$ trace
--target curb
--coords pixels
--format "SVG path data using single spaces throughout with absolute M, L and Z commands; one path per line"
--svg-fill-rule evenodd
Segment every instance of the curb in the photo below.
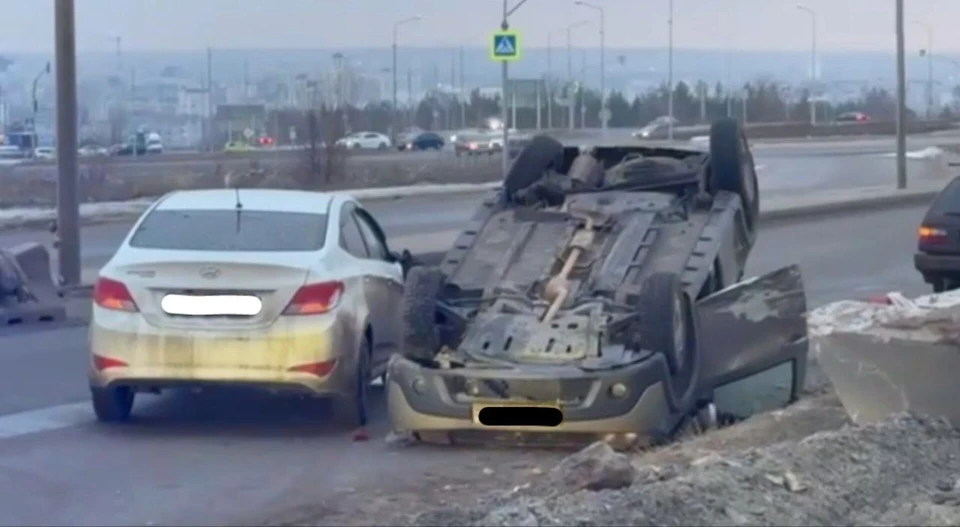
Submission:
M 855 212 L 890 205 L 902 206 L 926 204 L 938 195 L 942 189 L 938 188 L 927 190 L 904 190 L 902 194 L 877 195 L 858 198 L 851 198 L 792 206 L 761 212 L 760 216 L 762 220 L 771 221 L 790 219 L 821 214 L 835 214 Z

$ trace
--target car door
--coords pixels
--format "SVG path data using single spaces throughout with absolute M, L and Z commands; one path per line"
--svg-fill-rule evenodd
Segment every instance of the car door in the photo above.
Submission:
M 377 135 L 372 133 L 368 133 L 363 136 L 363 148 L 376 149 L 379 144 L 379 139 Z
M 340 219 L 340 247 L 352 257 L 358 281 L 363 289 L 363 297 L 368 313 L 367 321 L 373 328 L 373 340 L 372 345 L 375 357 L 382 354 L 378 350 L 389 345 L 389 339 L 383 330 L 385 315 L 389 307 L 386 291 L 383 286 L 383 280 L 379 278 L 378 268 L 375 261 L 371 260 L 369 251 L 353 211 L 356 206 L 352 203 L 347 203 L 341 208 Z
M 393 256 L 389 250 L 382 230 L 370 214 L 360 207 L 356 207 L 353 212 L 359 226 L 370 255 L 369 264 L 376 274 L 371 279 L 377 281 L 385 299 L 384 305 L 389 307 L 384 310 L 383 316 L 380 322 L 383 329 L 385 340 L 384 352 L 379 359 L 387 361 L 391 352 L 399 350 L 402 338 L 402 322 L 399 309 L 395 308 L 401 304 L 404 283 L 402 266 Z

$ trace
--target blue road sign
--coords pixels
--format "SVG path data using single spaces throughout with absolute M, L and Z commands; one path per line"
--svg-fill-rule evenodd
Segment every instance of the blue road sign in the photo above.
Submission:
M 495 61 L 517 61 L 520 57 L 520 42 L 519 33 L 510 31 L 501 31 L 493 34 L 491 40 L 491 46 L 490 51 L 491 59 Z

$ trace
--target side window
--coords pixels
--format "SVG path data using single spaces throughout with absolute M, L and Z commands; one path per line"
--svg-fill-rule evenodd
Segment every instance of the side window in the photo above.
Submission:
M 362 214 L 354 213 L 364 239 L 369 250 L 370 258 L 383 260 L 387 259 L 388 252 L 386 247 L 377 237 L 373 228 Z
M 340 244 L 343 249 L 354 256 L 360 258 L 369 258 L 369 254 L 362 234 L 354 218 L 352 211 L 352 207 L 342 209 L 340 220 Z
M 377 134 L 369 133 L 365 135 L 366 138 L 371 139 L 375 139 L 378 137 Z

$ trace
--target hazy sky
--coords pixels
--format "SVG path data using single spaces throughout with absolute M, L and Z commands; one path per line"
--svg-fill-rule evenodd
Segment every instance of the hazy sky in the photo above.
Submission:
M 498 27 L 502 0 L 76 0 L 79 51 L 112 48 L 111 34 L 120 34 L 125 49 L 185 50 L 207 47 L 318 47 L 329 48 L 390 46 L 393 22 L 412 15 L 423 15 L 423 21 L 401 28 L 402 45 L 484 45 L 488 33 Z M 811 46 L 811 17 L 796 8 L 797 0 L 675 0 L 675 42 L 678 47 L 805 50 Z M 801 0 L 802 4 L 817 12 L 820 47 L 825 50 L 894 50 L 894 0 Z M 611 47 L 661 47 L 666 45 L 668 0 L 591 0 L 606 10 L 607 45 Z M 588 18 L 594 24 L 576 30 L 578 45 L 593 46 L 599 42 L 597 12 L 574 5 L 572 0 L 530 0 L 510 20 L 521 33 L 525 46 L 543 47 L 551 31 L 557 44 L 564 42 L 563 26 Z M 53 0 L 0 0 L 0 52 L 53 50 Z M 960 52 L 960 0 L 906 0 L 908 20 L 930 24 L 934 33 L 934 51 Z M 907 26 L 908 48 L 926 47 L 926 30 L 914 22 Z

